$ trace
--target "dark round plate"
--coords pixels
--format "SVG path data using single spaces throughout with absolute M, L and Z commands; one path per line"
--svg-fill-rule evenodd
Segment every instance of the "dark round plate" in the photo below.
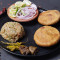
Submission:
M 21 23 L 23 26 L 25 30 L 26 34 L 24 38 L 18 40 L 22 42 L 23 42 L 27 41 L 27 37 L 28 38 L 28 42 L 26 43 L 25 44 L 25 45 L 30 46 L 34 46 L 38 47 L 39 52 L 35 55 L 21 55 L 19 51 L 17 51 L 11 52 L 10 50 L 6 49 L 4 45 L 2 44 L 0 44 L 3 49 L 8 52 L 15 55 L 20 56 L 30 57 L 35 56 L 42 56 L 50 53 L 57 50 L 57 48 L 58 50 L 60 46 L 60 42 L 59 41 L 56 45 L 49 47 L 45 47 L 37 46 L 34 41 L 33 38 L 34 38 L 34 34 L 37 29 L 42 26 L 42 25 L 38 23 L 37 18 L 36 19 L 30 22 Z M 2 27 L 4 23 L 11 21 L 13 21 L 6 15 L 8 14 L 4 14 L 0 19 L 0 30 L 1 28 Z M 60 24 L 60 22 L 59 22 L 56 24 L 51 26 L 58 28 L 56 29 L 60 30 L 60 26 L 59 28 Z M 0 36 L 0 41 L 8 42 L 6 40 L 1 37 L 3 36 Z M 46 11 L 44 9 L 41 10 L 41 9 L 38 11 L 43 12 L 41 11 L 43 10 Z

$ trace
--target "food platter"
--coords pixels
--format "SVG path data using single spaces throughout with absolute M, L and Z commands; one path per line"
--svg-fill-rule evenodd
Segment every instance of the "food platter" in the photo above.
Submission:
M 0 45 L 4 50 L 14 55 L 21 56 L 25 57 L 23 56 L 27 57 L 38 56 L 42 56 L 53 52 L 60 48 L 60 43 L 59 41 L 56 45 L 49 47 L 44 47 L 38 46 L 36 44 L 33 39 L 34 34 L 37 29 L 42 26 L 42 25 L 38 23 L 37 18 L 35 19 L 34 20 L 27 23 L 28 22 L 23 22 L 25 23 L 21 22 L 21 23 L 23 26 L 25 30 L 26 34 L 24 38 L 23 39 L 19 39 L 19 41 L 23 42 L 27 41 L 27 37 L 28 38 L 28 42 L 24 45 L 31 46 L 37 46 L 38 47 L 39 52 L 35 55 L 21 55 L 19 51 L 16 51 L 12 52 L 8 49 L 5 48 L 5 45 L 1 44 Z M 1 28 L 2 27 L 4 23 L 13 21 L 8 17 L 6 13 L 4 14 L 3 14 L 0 20 L 0 30 Z M 51 26 L 58 28 L 56 29 L 60 30 L 59 24 L 60 26 L 59 21 L 57 24 Z M 1 35 L 0 37 L 0 41 L 8 42 L 4 39 L 4 37 L 3 39 Z M 40 8 L 39 11 L 40 12 L 45 11 L 45 9 Z

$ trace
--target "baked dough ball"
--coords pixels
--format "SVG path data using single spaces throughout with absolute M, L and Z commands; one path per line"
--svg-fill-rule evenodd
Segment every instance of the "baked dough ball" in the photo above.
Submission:
M 4 24 L 1 29 L 1 34 L 3 38 L 11 42 L 16 42 L 18 39 L 23 37 L 25 33 L 24 30 L 23 26 L 17 22 L 8 22 Z
M 59 17 L 60 15 L 58 10 L 49 10 L 41 13 L 40 14 L 38 18 L 38 22 L 43 25 L 51 25 L 57 23 L 59 21 Z
M 36 31 L 34 35 L 34 39 L 37 45 L 45 47 L 51 46 L 55 44 L 59 41 L 59 32 L 56 28 L 49 26 L 44 26 L 42 27 L 41 27 Z

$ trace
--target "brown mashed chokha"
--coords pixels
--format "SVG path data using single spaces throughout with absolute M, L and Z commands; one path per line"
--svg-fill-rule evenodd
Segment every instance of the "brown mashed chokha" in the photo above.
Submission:
M 23 26 L 17 22 L 8 22 L 4 24 L 1 29 L 1 34 L 3 38 L 11 42 L 16 42 L 18 39 L 23 37 L 25 33 L 24 30 Z

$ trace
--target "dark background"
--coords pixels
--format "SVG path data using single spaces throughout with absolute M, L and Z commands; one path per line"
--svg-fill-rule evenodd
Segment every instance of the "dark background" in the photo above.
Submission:
M 38 60 L 56 60 L 60 59 L 60 48 L 56 51 L 55 51 L 52 53 L 51 54 L 39 57 L 31 58 L 25 58 L 19 57 L 12 55 L 1 49 L 1 60 L 33 60 L 31 59 Z M 60 10 L 60 0 L 30 0 L 33 2 L 38 6 L 40 6 L 48 10 L 48 9 L 52 10 L 50 9 L 55 9 Z M 0 10 L 4 7 L 8 8 L 10 5 L 19 0 L 0 0 Z

